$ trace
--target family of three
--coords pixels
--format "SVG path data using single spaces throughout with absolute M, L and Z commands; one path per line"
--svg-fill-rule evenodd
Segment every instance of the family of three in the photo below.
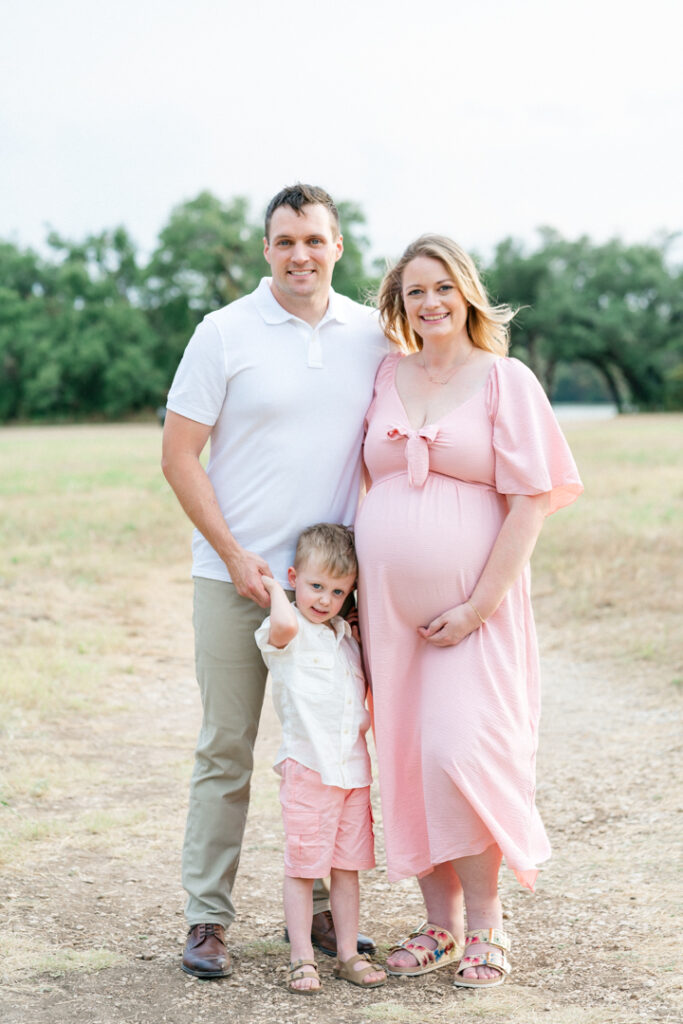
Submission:
M 369 989 L 386 983 L 385 970 L 370 960 L 374 941 L 358 933 L 358 871 L 374 866 L 369 759 L 365 737 L 372 716 L 389 880 L 417 876 L 425 904 L 425 922 L 388 954 L 386 973 L 415 976 L 452 964 L 455 986 L 499 985 L 510 971 L 497 884 L 501 859 L 530 890 L 550 847 L 535 805 L 535 760 L 540 703 L 538 657 L 530 599 L 529 560 L 546 515 L 576 499 L 582 488 L 571 454 L 539 382 L 521 362 L 506 357 L 510 308 L 491 304 L 470 256 L 446 236 L 424 235 L 409 247 L 381 283 L 377 312 L 334 292 L 330 282 L 344 246 L 335 203 L 322 188 L 298 184 L 279 191 L 266 211 L 264 254 L 271 271 L 254 292 L 205 317 L 187 346 L 169 393 L 163 443 L 163 471 L 195 529 L 193 543 L 195 661 L 203 708 L 182 857 L 188 931 L 182 969 L 201 978 L 226 977 L 232 970 L 224 934 L 236 915 L 231 897 L 247 814 L 255 742 L 268 670 L 283 733 L 277 760 L 285 838 L 285 915 L 291 950 L 290 991 L 312 995 L 321 989 L 313 949 L 336 956 L 335 976 Z M 357 589 L 362 654 L 344 615 Z M 208 464 L 199 459 L 210 438 Z

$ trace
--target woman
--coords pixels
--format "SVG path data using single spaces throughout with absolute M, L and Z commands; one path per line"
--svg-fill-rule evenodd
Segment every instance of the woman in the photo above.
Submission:
M 534 802 L 539 696 L 538 652 L 530 601 L 529 560 L 546 515 L 573 501 L 582 490 L 576 467 L 543 390 L 528 367 L 506 356 L 511 309 L 490 304 L 472 261 L 451 239 L 426 234 L 410 246 L 380 286 L 379 307 L 385 332 L 405 354 L 390 354 L 380 367 L 368 419 L 365 456 L 370 485 L 355 527 L 360 566 L 359 600 L 367 666 L 372 681 L 377 754 L 389 879 L 418 876 L 428 921 L 391 953 L 386 967 L 393 974 L 418 975 L 457 960 L 465 943 L 454 984 L 469 987 L 499 985 L 510 970 L 496 883 L 502 856 L 523 885 L 533 890 L 538 864 L 550 855 L 549 844 Z

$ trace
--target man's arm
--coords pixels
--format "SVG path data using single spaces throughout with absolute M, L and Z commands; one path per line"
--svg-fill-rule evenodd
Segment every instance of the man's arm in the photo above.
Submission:
M 188 517 L 226 564 L 232 581 L 238 593 L 265 608 L 269 606 L 269 596 L 262 582 L 262 576 L 273 576 L 269 566 L 261 557 L 242 548 L 232 535 L 220 509 L 213 486 L 200 461 L 200 456 L 210 436 L 211 427 L 168 410 L 165 418 L 162 448 L 162 471 Z

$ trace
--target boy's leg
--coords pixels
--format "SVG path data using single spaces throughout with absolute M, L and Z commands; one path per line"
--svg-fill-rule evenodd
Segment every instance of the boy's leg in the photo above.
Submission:
M 345 962 L 356 956 L 356 941 L 359 913 L 359 891 L 358 872 L 354 871 L 332 868 L 331 873 L 330 900 L 336 928 L 338 948 L 338 961 Z M 369 972 L 364 976 L 363 983 L 367 985 L 385 980 L 386 974 L 379 966 L 376 971 Z M 368 962 L 359 959 L 351 968 L 358 973 L 368 969 Z
M 337 940 L 337 953 L 339 961 L 346 961 L 357 953 L 364 954 L 373 953 L 376 948 L 370 939 L 364 949 L 359 940 L 364 937 L 357 935 L 358 919 L 358 870 L 367 870 L 375 867 L 373 825 L 369 785 L 344 791 L 343 803 L 336 824 L 332 862 L 330 899 Z M 339 891 L 348 893 L 348 905 L 339 895 Z M 336 886 L 337 896 L 332 897 Z M 347 933 L 348 928 L 352 928 L 352 934 Z M 341 913 L 343 919 L 337 920 Z
M 333 868 L 331 872 L 330 901 L 336 929 L 338 950 L 337 954 L 339 960 L 346 961 L 356 954 L 356 939 L 359 917 L 359 885 L 357 872 Z
M 311 933 L 313 879 L 297 878 L 286 875 L 283 888 L 285 918 L 289 935 L 291 948 L 290 959 L 293 964 L 299 959 L 314 960 Z M 302 968 L 305 976 L 291 982 L 291 986 L 298 989 L 313 989 L 321 987 L 316 972 L 310 965 Z
M 312 899 L 313 879 L 303 878 L 296 878 L 285 875 L 283 889 L 285 918 L 290 936 L 291 956 L 292 961 L 303 958 L 313 958 L 313 950 L 311 942 L 310 931 L 312 912 Z

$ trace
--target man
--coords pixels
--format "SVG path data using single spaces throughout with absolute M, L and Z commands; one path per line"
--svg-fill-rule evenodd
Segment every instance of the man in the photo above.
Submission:
M 332 272 L 344 249 L 337 211 L 331 197 L 320 188 L 299 184 L 282 190 L 271 200 L 266 213 L 264 255 L 273 273 L 254 292 L 207 316 L 191 338 L 169 392 L 163 442 L 163 472 L 195 528 L 193 546 L 195 657 L 204 715 L 197 745 L 183 855 L 183 883 L 188 895 L 186 914 L 190 929 L 182 969 L 201 978 L 225 977 L 232 971 L 224 934 L 235 915 L 231 892 L 237 870 L 248 804 L 254 745 L 263 700 L 266 670 L 253 636 L 270 602 L 261 577 L 272 576 L 287 588 L 287 567 L 292 564 L 297 535 L 308 525 L 322 521 L 352 523 L 358 498 L 364 417 L 372 396 L 375 372 L 388 347 L 372 311 L 332 291 Z M 329 954 L 336 953 L 336 940 L 325 888 L 319 883 L 314 892 L 313 943 Z M 210 437 L 212 446 L 206 471 L 199 457 Z M 359 935 L 359 952 L 373 950 L 373 942 Z

